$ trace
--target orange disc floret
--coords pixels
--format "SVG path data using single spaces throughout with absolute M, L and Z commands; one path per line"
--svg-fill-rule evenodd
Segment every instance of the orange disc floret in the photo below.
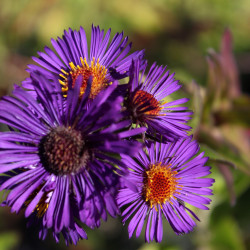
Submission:
M 143 184 L 143 193 L 146 202 L 149 202 L 150 206 L 155 206 L 155 209 L 157 209 L 156 205 L 159 204 L 161 205 L 170 200 L 171 196 L 172 198 L 176 192 L 182 188 L 179 184 L 178 186 L 178 181 L 180 178 L 175 177 L 177 173 L 177 171 L 173 171 L 170 166 L 170 163 L 169 165 L 165 165 L 160 162 L 160 163 L 153 164 L 149 166 L 149 170 L 145 172 L 145 174 Z
M 104 89 L 110 84 L 109 80 L 106 77 L 107 73 L 107 69 L 104 66 L 100 65 L 99 60 L 95 61 L 94 57 L 90 65 L 90 67 L 86 60 L 86 58 L 80 58 L 81 62 L 81 63 L 80 67 L 79 65 L 75 66 L 71 61 L 69 64 L 71 70 L 69 73 L 63 70 L 61 70 L 63 74 L 60 74 L 60 77 L 63 79 L 59 81 L 62 86 L 62 90 L 64 94 L 65 98 L 67 96 L 68 86 L 69 88 L 68 81 L 68 77 L 70 77 L 72 82 L 72 87 L 74 87 L 77 78 L 81 75 L 82 77 L 82 84 L 80 90 L 80 96 L 82 96 L 85 92 L 87 85 L 88 80 L 91 75 L 93 78 L 91 86 L 90 97 L 92 99 L 93 99 Z
M 128 106 L 131 112 L 133 119 L 135 123 L 140 122 L 142 123 L 154 116 L 161 116 L 161 110 L 163 109 L 162 104 L 161 102 L 156 99 L 153 95 L 143 90 L 137 90 L 129 101 Z

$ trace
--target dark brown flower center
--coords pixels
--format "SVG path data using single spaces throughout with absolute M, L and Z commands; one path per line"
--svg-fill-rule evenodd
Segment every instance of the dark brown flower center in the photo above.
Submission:
M 90 158 L 90 154 L 85 145 L 85 142 L 81 133 L 73 129 L 64 127 L 58 127 L 53 129 L 45 136 L 41 140 L 39 146 L 39 154 L 41 162 L 46 170 L 57 175 L 62 175 L 75 173 L 79 172 L 82 168 L 86 167 L 86 165 Z

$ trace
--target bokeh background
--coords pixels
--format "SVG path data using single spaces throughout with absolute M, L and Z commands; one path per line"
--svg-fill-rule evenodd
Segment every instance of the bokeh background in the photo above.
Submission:
M 212 167 L 212 176 L 215 180 L 213 200 L 209 211 L 196 211 L 201 220 L 193 232 L 187 235 L 176 236 L 166 222 L 162 244 L 145 244 L 143 234 L 138 238 L 128 239 L 127 228 L 122 226 L 120 220 L 110 218 L 98 229 L 93 231 L 86 229 L 89 239 L 80 241 L 78 245 L 66 248 L 63 241 L 56 245 L 51 235 L 44 241 L 38 240 L 36 228 L 27 229 L 23 214 L 11 214 L 8 208 L 0 208 L 0 250 L 19 249 L 24 250 L 43 249 L 122 250 L 131 249 L 146 250 L 211 249 L 226 250 L 235 249 L 239 250 L 250 249 L 250 105 L 249 95 L 250 89 L 250 0 L 128 0 L 124 1 L 112 0 L 33 0 L 0 0 L 0 96 L 10 93 L 14 83 L 18 84 L 28 76 L 25 70 L 28 64 L 33 62 L 31 58 L 46 45 L 50 47 L 50 39 L 62 35 L 64 29 L 70 28 L 77 29 L 81 26 L 85 28 L 89 41 L 92 23 L 106 30 L 112 27 L 112 35 L 123 30 L 133 43 L 133 50 L 145 49 L 145 55 L 151 65 L 154 61 L 168 66 L 171 72 L 176 72 L 176 77 L 183 85 L 182 91 L 177 95 L 190 97 L 189 106 L 195 113 L 191 124 L 194 128 L 192 132 L 210 159 L 209 163 Z

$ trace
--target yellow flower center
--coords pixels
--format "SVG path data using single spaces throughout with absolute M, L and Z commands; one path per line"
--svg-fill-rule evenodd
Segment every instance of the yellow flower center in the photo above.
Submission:
M 180 178 L 175 177 L 177 173 L 177 171 L 173 171 L 170 167 L 170 163 L 169 165 L 163 165 L 162 166 L 162 162 L 150 165 L 149 170 L 145 172 L 145 174 L 143 182 L 143 194 L 146 202 L 149 202 L 150 206 L 155 206 L 156 211 L 157 209 L 157 204 L 160 204 L 161 208 L 165 202 L 169 201 L 172 196 L 179 190 L 181 190 L 182 185 L 178 185 L 178 181 Z
M 47 197 L 48 193 L 46 192 L 45 192 L 36 206 L 33 212 L 36 210 L 37 212 L 36 216 L 39 218 L 40 218 L 44 215 L 48 208 L 49 204 L 49 203 L 45 201 L 49 198 Z M 29 197 L 25 202 L 26 203 L 24 203 L 26 207 L 28 206 L 38 193 L 42 186 L 41 184 Z
M 82 78 L 82 83 L 80 89 L 80 96 L 82 96 L 85 92 L 87 85 L 88 80 L 91 75 L 93 78 L 91 86 L 90 97 L 92 99 L 93 99 L 99 94 L 101 90 L 105 89 L 109 84 L 111 84 L 107 78 L 106 77 L 107 73 L 107 69 L 103 66 L 99 64 L 99 58 L 96 62 L 94 57 L 90 65 L 87 63 L 86 58 L 80 58 L 81 62 L 81 65 L 79 65 L 75 66 L 73 62 L 70 62 L 69 65 L 71 69 L 70 72 L 67 72 L 62 69 L 62 74 L 59 76 L 63 79 L 59 81 L 62 86 L 62 90 L 64 94 L 64 97 L 66 97 L 69 86 L 68 80 L 70 76 L 72 83 L 72 87 L 76 86 L 75 85 L 76 80 L 81 74 Z
M 47 195 L 43 195 L 43 196 L 39 202 L 36 206 L 37 213 L 37 217 L 40 218 L 44 215 L 48 208 L 49 204 L 50 203 L 45 202 L 47 197 L 45 196 Z

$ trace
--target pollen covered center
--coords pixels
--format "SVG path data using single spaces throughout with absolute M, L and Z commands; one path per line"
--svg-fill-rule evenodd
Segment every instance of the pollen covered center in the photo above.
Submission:
M 178 183 L 178 179 L 181 179 L 174 176 L 177 174 L 177 171 L 173 171 L 170 167 L 170 165 L 163 165 L 160 163 L 156 163 L 158 164 L 151 164 L 149 170 L 145 172 L 145 174 L 143 182 L 143 194 L 146 202 L 149 202 L 150 206 L 154 206 L 157 210 L 156 205 L 159 204 L 161 205 L 170 200 L 170 199 L 177 191 L 181 189 L 181 187 Z
M 89 151 L 86 147 L 85 142 L 81 133 L 71 128 L 63 127 L 58 127 L 53 129 L 45 136 L 41 140 L 39 146 L 39 154 L 41 162 L 46 170 L 57 175 L 63 175 L 67 174 L 76 173 L 80 171 L 84 167 L 85 167 L 90 157 Z
M 132 113 L 132 114 L 135 120 L 140 120 L 138 121 L 142 122 L 146 119 L 145 118 L 146 115 L 148 119 L 151 116 L 155 116 L 159 115 L 161 110 L 162 110 L 161 103 L 151 94 L 147 92 L 142 90 L 139 90 L 135 92 L 133 96 L 130 105 L 129 103 Z
M 82 96 L 85 92 L 87 85 L 88 80 L 91 75 L 93 78 L 91 86 L 90 96 L 88 96 L 92 99 L 93 99 L 98 95 L 100 91 L 106 88 L 110 83 L 108 79 L 106 78 L 107 76 L 107 69 L 102 65 L 100 65 L 99 60 L 96 61 L 94 57 L 90 65 L 87 63 L 86 58 L 80 58 L 81 62 L 81 65 L 79 65 L 75 66 L 71 61 L 69 64 L 71 70 L 68 72 L 61 70 L 63 74 L 60 74 L 61 79 L 59 81 L 62 86 L 62 90 L 64 94 L 65 98 L 67 96 L 67 92 L 69 87 L 69 78 L 72 82 L 72 87 L 74 87 L 77 79 L 81 74 L 82 78 L 82 83 L 80 89 L 80 96 Z

